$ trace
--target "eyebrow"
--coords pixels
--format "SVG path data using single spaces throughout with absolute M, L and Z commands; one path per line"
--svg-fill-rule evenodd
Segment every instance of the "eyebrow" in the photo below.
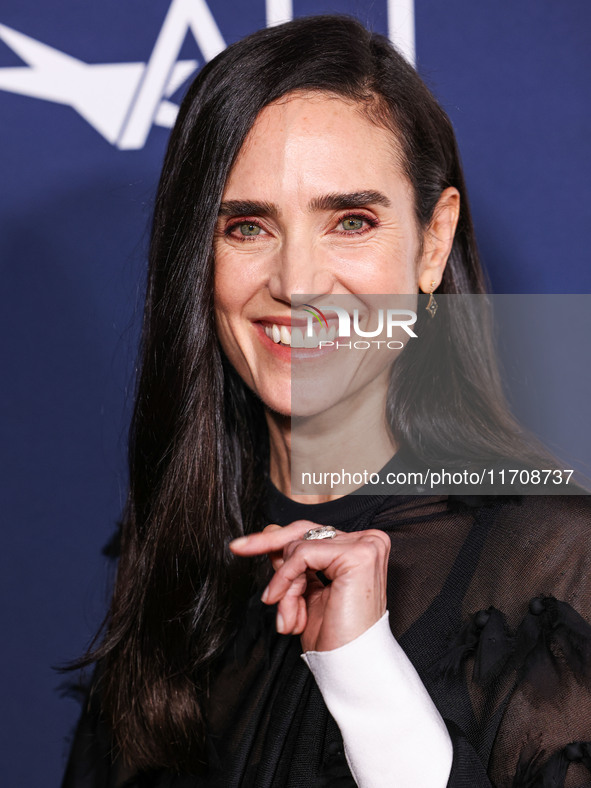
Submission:
M 336 210 L 351 208 L 359 208 L 371 204 L 377 204 L 387 207 L 391 207 L 391 202 L 383 193 L 376 191 L 360 191 L 348 193 L 333 193 L 315 198 L 309 203 L 309 211 Z
M 332 193 L 311 199 L 308 208 L 309 212 L 320 211 L 337 210 L 362 207 L 366 205 L 377 204 L 386 207 L 391 207 L 391 201 L 382 193 L 378 191 L 359 191 L 348 193 Z M 242 215 L 248 215 L 269 216 L 277 219 L 279 211 L 276 205 L 268 202 L 262 202 L 247 200 L 231 200 L 220 203 L 219 216 Z
M 272 203 L 247 200 L 229 200 L 221 203 L 218 214 L 219 216 L 242 215 L 267 215 L 272 217 L 276 217 L 278 213 L 277 207 Z

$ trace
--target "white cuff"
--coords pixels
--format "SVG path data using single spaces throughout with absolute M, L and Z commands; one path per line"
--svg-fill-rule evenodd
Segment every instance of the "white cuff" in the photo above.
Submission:
M 382 618 L 355 640 L 331 651 L 309 651 L 301 655 L 313 674 L 329 710 L 341 730 L 347 762 L 359 788 L 386 788 L 393 785 L 410 786 L 414 788 L 443 788 L 447 786 L 453 758 L 453 746 L 445 724 L 414 667 L 391 633 L 387 611 Z

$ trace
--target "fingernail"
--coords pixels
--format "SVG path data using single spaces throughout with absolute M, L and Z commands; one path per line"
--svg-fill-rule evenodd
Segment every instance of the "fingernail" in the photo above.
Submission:
M 284 622 L 282 614 L 277 612 L 276 623 L 277 632 L 282 633 L 284 628 Z
M 269 596 L 269 590 L 268 585 L 264 590 L 262 596 L 261 595 L 261 600 L 264 604 L 266 602 Z
M 248 537 L 247 536 L 244 536 L 240 537 L 230 541 L 229 544 L 233 547 L 239 547 L 243 545 L 248 541 Z

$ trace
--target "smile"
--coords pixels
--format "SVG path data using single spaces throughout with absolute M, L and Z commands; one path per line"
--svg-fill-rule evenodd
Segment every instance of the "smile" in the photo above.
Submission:
M 310 337 L 307 330 L 297 326 L 289 326 L 282 324 L 273 323 L 271 324 L 263 324 L 263 328 L 267 337 L 275 343 L 297 348 L 312 348 L 317 347 L 321 341 L 330 341 L 334 340 L 337 334 L 337 328 L 335 324 L 330 325 L 327 331 L 326 326 L 321 326 L 317 323 L 312 325 L 312 329 L 313 335 Z

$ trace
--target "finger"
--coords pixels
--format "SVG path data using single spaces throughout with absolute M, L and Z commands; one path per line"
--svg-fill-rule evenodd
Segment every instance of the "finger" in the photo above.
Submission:
M 295 579 L 279 602 L 277 609 L 277 625 L 278 631 L 284 634 L 293 633 L 298 619 L 299 606 L 306 588 L 306 577 L 303 575 Z
M 386 558 L 389 554 L 391 549 L 391 540 L 387 533 L 378 529 L 368 529 L 367 531 L 359 532 L 362 538 L 367 537 L 377 540 L 378 543 L 382 545 L 386 552 Z
M 284 562 L 283 554 L 282 550 L 278 550 L 269 553 L 269 558 L 273 567 L 275 571 L 282 566 Z M 269 524 L 263 529 L 262 533 L 268 533 L 274 530 L 281 530 L 281 526 L 277 524 Z
M 282 550 L 278 550 L 269 553 L 268 556 L 274 569 L 277 570 L 284 562 Z M 245 542 L 248 537 L 241 537 L 231 541 L 229 544 L 231 551 L 236 553 L 240 553 L 240 544 Z M 265 527 L 261 533 L 268 533 L 274 530 L 281 530 L 281 526 L 277 524 L 270 524 Z M 238 550 L 235 548 L 238 544 Z
M 281 550 L 292 541 L 301 539 L 308 530 L 318 526 L 318 524 L 307 520 L 299 520 L 282 527 L 272 523 L 274 527 L 268 526 L 261 532 L 255 533 L 232 540 L 229 544 L 230 549 L 237 554 L 246 556 L 262 554 Z
M 338 546 L 334 545 L 327 546 L 319 542 L 312 545 L 306 542 L 300 542 L 286 554 L 283 566 L 278 569 L 265 590 L 263 601 L 268 604 L 273 604 L 281 599 L 288 591 L 294 581 L 302 576 L 306 577 L 307 570 L 328 572 L 331 564 L 341 556 L 343 552 L 342 544 Z
M 347 572 L 350 577 L 364 578 L 364 583 L 371 578 L 373 585 L 377 569 L 383 570 L 385 564 L 386 547 L 383 541 L 370 535 L 369 537 L 351 538 L 345 533 L 343 538 L 316 542 L 302 541 L 290 544 L 284 552 L 285 563 L 276 572 L 267 587 L 264 602 L 272 604 L 282 598 L 294 580 L 300 575 L 309 570 L 320 571 L 331 581 Z
M 306 627 L 306 622 L 307 618 L 306 611 L 306 603 L 303 597 L 298 597 L 298 604 L 296 614 L 295 622 L 291 631 L 291 635 L 301 635 Z
M 291 634 L 297 615 L 297 606 L 295 612 L 294 612 L 288 598 L 284 597 L 277 605 L 276 620 L 276 625 L 277 631 L 281 634 Z
M 277 524 L 273 523 L 271 523 L 266 526 L 262 530 L 260 533 L 270 533 L 274 531 L 279 531 L 283 528 Z
M 306 601 L 303 597 L 299 597 L 298 602 L 298 612 L 296 620 L 296 624 L 293 631 L 293 635 L 298 635 L 302 633 L 306 627 L 307 621 L 307 608 Z

